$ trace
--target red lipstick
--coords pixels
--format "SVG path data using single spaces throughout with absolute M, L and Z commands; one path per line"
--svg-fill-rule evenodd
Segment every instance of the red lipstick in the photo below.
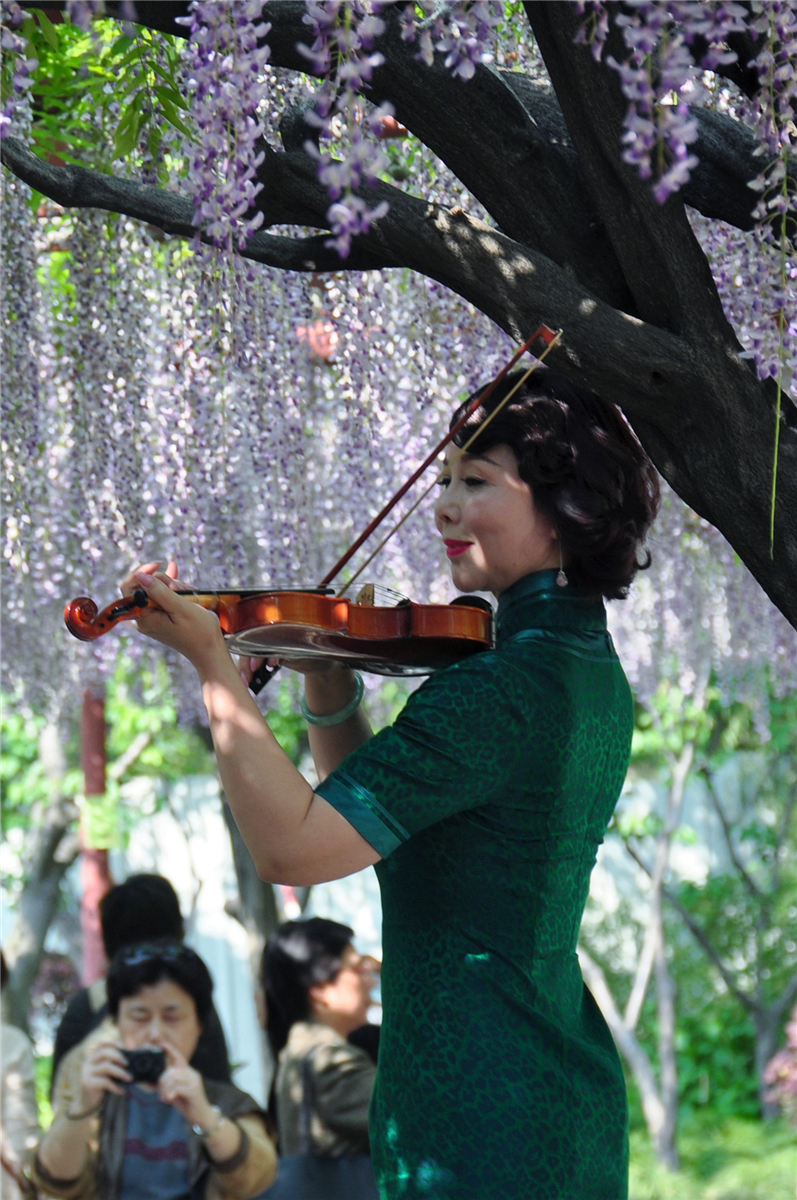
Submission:
M 447 557 L 452 558 L 461 555 L 469 548 L 472 543 L 465 541 L 450 539 L 444 539 L 444 543 L 446 547 Z

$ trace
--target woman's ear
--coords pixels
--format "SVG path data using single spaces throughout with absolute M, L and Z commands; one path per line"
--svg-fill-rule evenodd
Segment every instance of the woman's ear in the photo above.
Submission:
M 311 1016 L 316 1017 L 324 1013 L 328 1007 L 327 998 L 327 983 L 319 983 L 311 986 L 308 990 L 308 997 L 310 1004 Z

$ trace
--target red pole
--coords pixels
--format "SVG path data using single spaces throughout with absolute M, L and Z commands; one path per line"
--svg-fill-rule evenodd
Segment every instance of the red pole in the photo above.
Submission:
M 99 902 L 112 885 L 109 869 L 107 849 L 97 849 L 88 844 L 85 827 L 81 827 L 81 875 L 82 895 L 80 911 L 83 948 L 83 985 L 88 986 L 104 975 L 107 965 L 102 939 L 99 912 Z M 84 790 L 86 798 L 105 795 L 106 785 L 105 721 L 104 698 L 88 689 L 84 692 L 81 720 L 81 764 L 84 775 Z

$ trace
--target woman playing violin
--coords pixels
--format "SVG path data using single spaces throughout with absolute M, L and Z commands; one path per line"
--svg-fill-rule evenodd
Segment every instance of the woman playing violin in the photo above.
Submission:
M 394 725 L 373 736 L 359 702 L 361 687 L 353 672 L 335 665 L 306 674 L 305 711 L 320 782 L 314 792 L 274 740 L 228 651 L 214 616 L 173 591 L 175 568 L 156 574 L 157 563 L 129 577 L 123 590 L 144 586 L 153 604 L 139 618 L 139 629 L 188 656 L 199 673 L 225 792 L 263 879 L 302 886 L 376 865 L 384 911 L 383 1024 L 379 1070 L 371 1113 L 374 1167 L 385 1200 L 624 1200 L 627 1194 L 627 1104 L 621 1063 L 609 1032 L 580 974 L 575 948 L 592 867 L 627 771 L 633 722 L 632 696 L 608 634 L 603 599 L 623 597 L 640 563 L 640 550 L 658 504 L 658 484 L 651 464 L 617 409 L 542 369 L 525 384 L 460 458 L 451 447 L 435 518 L 458 590 L 492 592 L 498 601 L 496 646 L 434 674 L 412 695 Z M 510 375 L 472 415 L 454 442 L 463 447 L 515 383 Z

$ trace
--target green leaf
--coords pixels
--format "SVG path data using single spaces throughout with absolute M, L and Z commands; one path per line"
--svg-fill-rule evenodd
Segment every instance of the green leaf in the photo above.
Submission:
M 182 120 L 181 120 L 173 106 L 166 100 L 161 97 L 161 105 L 163 113 L 166 118 L 170 123 L 192 141 L 194 140 L 194 136 Z
M 136 111 L 130 121 L 125 126 L 121 121 L 117 131 L 113 151 L 113 159 L 123 158 L 132 152 L 138 144 L 139 133 L 142 115 Z
M 33 11 L 38 21 L 45 39 L 52 48 L 57 51 L 59 47 L 58 35 L 54 26 L 45 12 L 41 9 L 34 9 Z

